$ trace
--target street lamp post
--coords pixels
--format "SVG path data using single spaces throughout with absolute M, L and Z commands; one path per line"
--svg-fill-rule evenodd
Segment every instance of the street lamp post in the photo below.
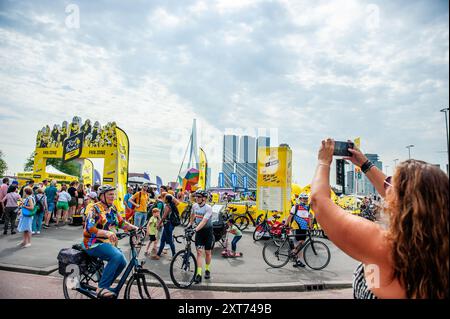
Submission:
M 409 158 L 410 160 L 411 158 L 411 152 L 410 151 L 411 147 L 414 147 L 414 145 L 409 145 L 405 147 L 408 148 Z
M 397 165 L 397 161 L 400 159 L 395 159 L 393 160 L 394 162 L 394 167 L 398 166 Z
M 447 157 L 449 158 L 449 139 L 448 124 L 447 113 L 449 110 L 448 106 L 447 108 L 440 109 L 440 112 L 443 112 L 445 115 L 446 132 L 447 144 Z M 449 163 L 449 159 L 448 159 L 447 168 L 447 174 L 449 173 L 448 170 Z

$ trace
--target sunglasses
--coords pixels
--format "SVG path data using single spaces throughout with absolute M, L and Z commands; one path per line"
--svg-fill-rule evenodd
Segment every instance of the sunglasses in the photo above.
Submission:
M 384 185 L 383 185 L 385 190 L 386 190 L 390 187 L 393 187 L 392 182 L 392 176 L 388 176 L 384 181 Z

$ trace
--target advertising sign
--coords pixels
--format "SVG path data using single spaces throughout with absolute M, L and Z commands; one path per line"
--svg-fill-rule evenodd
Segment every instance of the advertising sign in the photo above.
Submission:
M 219 182 L 218 184 L 219 188 L 224 188 L 225 186 L 225 180 L 224 182 L 225 177 L 223 172 L 220 172 L 219 175 Z
M 288 145 L 282 145 L 279 147 L 259 147 L 258 152 L 257 177 L 257 206 L 258 214 L 267 212 L 275 211 L 281 213 L 285 219 L 288 215 L 291 207 L 290 203 L 291 197 L 292 169 L 292 152 Z

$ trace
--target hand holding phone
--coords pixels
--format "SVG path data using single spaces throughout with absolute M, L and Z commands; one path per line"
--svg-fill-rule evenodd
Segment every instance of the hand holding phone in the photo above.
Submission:
M 334 151 L 333 155 L 336 156 L 344 156 L 351 157 L 352 155 L 353 154 L 348 151 L 349 148 L 354 149 L 354 144 L 353 142 L 349 142 L 335 141 Z

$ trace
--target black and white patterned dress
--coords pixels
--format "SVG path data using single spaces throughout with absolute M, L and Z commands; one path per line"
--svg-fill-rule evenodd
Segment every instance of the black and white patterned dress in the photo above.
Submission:
M 353 275 L 352 287 L 353 289 L 353 295 L 354 299 L 377 299 L 377 297 L 372 293 L 368 287 L 364 274 L 364 266 L 361 262 L 356 269 Z

